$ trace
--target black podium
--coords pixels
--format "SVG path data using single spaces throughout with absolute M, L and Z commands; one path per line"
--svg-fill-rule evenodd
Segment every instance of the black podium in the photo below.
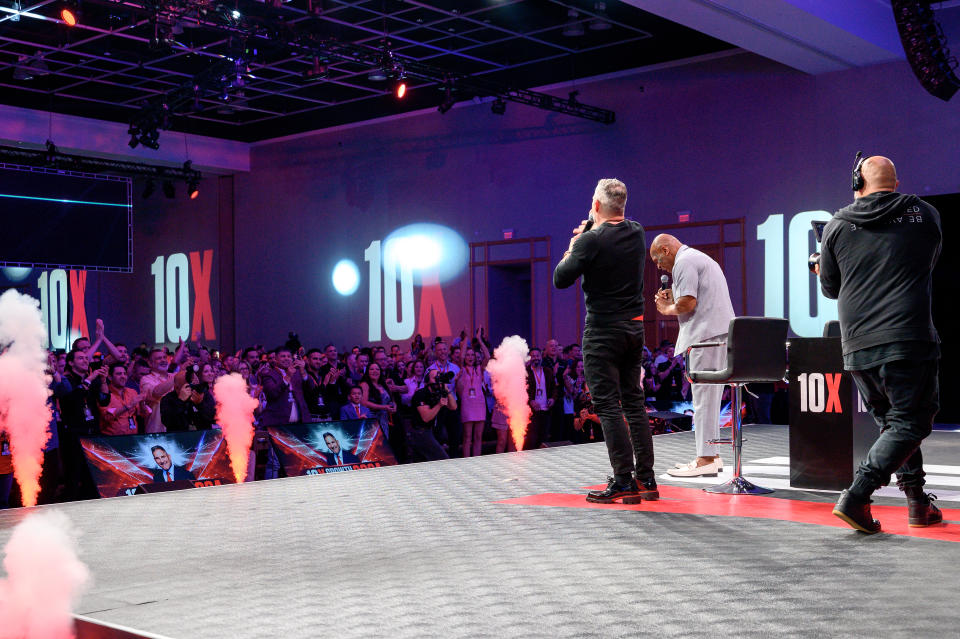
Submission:
M 858 465 L 879 434 L 879 428 L 866 410 L 850 374 L 843 370 L 840 337 L 821 338 L 791 338 L 788 343 L 790 482 L 791 487 L 813 489 L 842 490 L 850 485 Z

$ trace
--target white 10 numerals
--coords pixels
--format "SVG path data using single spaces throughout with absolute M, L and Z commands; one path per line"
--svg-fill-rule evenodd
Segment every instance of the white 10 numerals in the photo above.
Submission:
M 413 273 L 409 265 L 397 264 L 394 251 L 381 252 L 381 241 L 377 240 L 370 243 L 364 253 L 364 259 L 369 265 L 369 326 L 368 337 L 371 342 L 382 341 L 381 325 L 384 329 L 389 340 L 405 340 L 413 335 L 415 325 L 414 308 Z M 398 307 L 398 269 L 399 271 L 399 310 Z
M 68 345 L 71 341 L 68 332 L 68 285 L 67 272 L 61 268 L 48 272 L 41 273 L 37 282 L 40 294 L 40 308 L 43 321 L 48 330 L 49 341 L 52 348 L 66 350 Z
M 794 215 L 790 222 L 787 234 L 787 251 L 784 250 L 784 214 L 773 214 L 757 227 L 757 239 L 764 242 L 764 315 L 768 317 L 787 317 L 794 333 L 803 337 L 820 337 L 825 323 L 838 318 L 836 301 L 827 299 L 820 290 L 819 284 L 805 266 L 809 254 L 812 229 L 811 221 L 829 219 L 830 213 L 821 210 L 800 212 Z M 785 301 L 783 282 L 785 270 L 788 278 L 788 297 Z M 815 290 L 816 313 L 812 313 L 812 286 Z M 788 300 L 789 308 L 785 308 Z
M 189 263 L 186 253 L 175 253 L 164 260 L 164 256 L 158 256 L 151 266 L 151 272 L 155 280 L 155 342 L 161 344 L 167 341 L 175 343 L 182 339 L 186 342 L 190 336 L 189 283 L 188 279 Z

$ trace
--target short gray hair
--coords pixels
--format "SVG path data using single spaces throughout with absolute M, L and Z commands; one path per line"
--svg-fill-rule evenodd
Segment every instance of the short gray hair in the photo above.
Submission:
M 594 200 L 599 201 L 604 208 L 622 213 L 624 211 L 627 198 L 627 190 L 624 183 L 616 179 L 609 178 L 599 180 L 596 187 L 594 195 Z

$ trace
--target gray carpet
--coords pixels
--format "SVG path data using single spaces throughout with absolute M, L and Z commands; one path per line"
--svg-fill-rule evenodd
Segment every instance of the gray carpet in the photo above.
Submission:
M 582 492 L 583 486 L 601 483 L 610 471 L 603 443 L 518 453 L 51 506 L 65 512 L 82 531 L 81 550 L 95 581 L 77 611 L 91 617 L 179 639 L 238 639 L 250 637 L 711 637 L 927 637 L 956 635 L 956 568 L 960 563 L 960 544 L 892 535 L 864 536 L 846 529 L 773 520 L 497 504 L 495 500 L 549 492 Z M 746 461 L 787 456 L 787 433 L 785 427 L 747 427 Z M 693 456 L 692 433 L 655 437 L 658 473 Z M 956 459 L 960 433 L 934 433 L 924 447 L 927 463 L 948 465 Z M 25 510 L 0 512 L 0 542 L 4 544 Z M 835 495 L 781 490 L 776 496 L 832 502 Z M 890 497 L 877 502 L 903 504 Z

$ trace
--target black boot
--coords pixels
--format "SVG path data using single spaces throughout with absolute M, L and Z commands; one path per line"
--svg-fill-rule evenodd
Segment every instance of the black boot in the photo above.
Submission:
M 621 502 L 628 505 L 641 503 L 643 501 L 654 501 L 659 499 L 659 494 L 656 482 L 654 479 L 643 481 L 637 480 L 638 494 L 624 497 Z
M 613 477 L 609 477 L 607 488 L 602 491 L 592 491 L 587 494 L 586 501 L 593 503 L 614 503 L 615 499 L 626 497 L 636 497 L 639 493 L 636 481 L 631 478 L 628 482 L 620 483 Z
M 907 497 L 908 505 L 908 525 L 911 527 L 925 527 L 943 522 L 942 521 L 942 514 L 939 508 L 931 502 L 936 499 L 936 495 L 925 493 L 921 487 L 904 487 L 903 489 Z
M 868 534 L 874 534 L 881 531 L 880 522 L 872 518 L 869 499 L 865 500 L 860 499 L 851 494 L 848 490 L 844 490 L 832 512 L 836 516 L 858 531 Z

